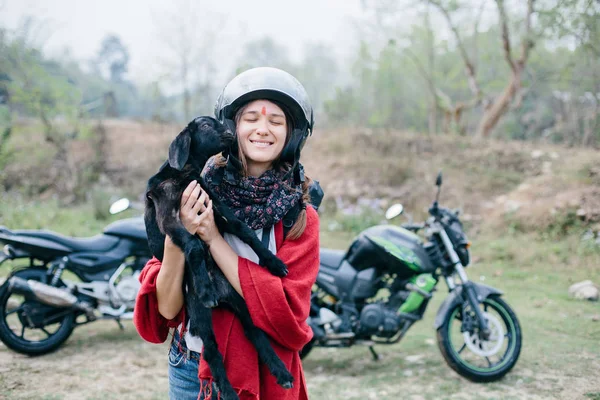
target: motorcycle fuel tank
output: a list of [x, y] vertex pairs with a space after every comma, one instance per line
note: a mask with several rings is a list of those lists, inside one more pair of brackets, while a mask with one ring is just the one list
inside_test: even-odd
[[432, 272], [435, 268], [431, 262], [424, 248], [421, 238], [413, 233], [403, 228], [390, 225], [380, 225], [369, 228], [360, 233], [350, 247], [346, 260], [359, 271], [374, 267], [379, 270], [395, 274], [401, 279], [428, 272]]

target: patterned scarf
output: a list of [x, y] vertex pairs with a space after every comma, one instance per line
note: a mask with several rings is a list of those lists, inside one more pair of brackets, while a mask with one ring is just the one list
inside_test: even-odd
[[302, 196], [302, 189], [300, 185], [293, 187], [293, 174], [289, 174], [289, 178], [285, 179], [286, 171], [279, 169], [268, 170], [259, 177], [244, 177], [236, 172], [232, 182], [224, 177], [219, 184], [215, 183], [216, 173], [224, 173], [213, 163], [209, 162], [205, 169], [205, 181], [212, 186], [219, 197], [226, 205], [230, 207], [236, 216], [254, 230], [272, 226], [283, 218], [289, 210], [299, 202]]

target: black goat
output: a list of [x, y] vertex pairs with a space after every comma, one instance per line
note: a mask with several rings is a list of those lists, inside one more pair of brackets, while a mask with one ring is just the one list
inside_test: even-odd
[[186, 259], [184, 281], [188, 288], [185, 307], [190, 320], [190, 332], [204, 341], [204, 355], [223, 398], [228, 400], [238, 398], [226, 375], [222, 357], [219, 352], [212, 327], [212, 315], [211, 308], [223, 302], [239, 317], [247, 337], [256, 348], [260, 359], [264, 362], [282, 387], [291, 389], [293, 378], [271, 346], [265, 333], [254, 325], [244, 300], [232, 287], [212, 258], [205, 243], [185, 229], [179, 218], [180, 203], [183, 190], [195, 179], [212, 199], [216, 226], [222, 232], [232, 233], [250, 246], [259, 257], [260, 263], [276, 276], [287, 276], [287, 266], [265, 247], [250, 228], [236, 217], [230, 209], [223, 204], [201, 177], [201, 171], [210, 157], [225, 150], [234, 140], [233, 134], [214, 118], [200, 117], [194, 120], [174, 139], [169, 148], [169, 158], [156, 174], [149, 179], [146, 194], [146, 204], [144, 217], [150, 250], [159, 260], [163, 260], [165, 235], [169, 235], [175, 245], [182, 249]]

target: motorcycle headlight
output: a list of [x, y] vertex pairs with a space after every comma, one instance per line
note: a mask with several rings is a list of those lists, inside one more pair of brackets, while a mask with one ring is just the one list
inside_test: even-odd
[[469, 252], [470, 243], [467, 242], [467, 243], [459, 245], [460, 246], [455, 246], [457, 254], [461, 263], [463, 266], [467, 266], [470, 262], [470, 250]]
[[455, 219], [445, 226], [447, 227], [446, 231], [461, 262], [462, 266], [467, 266], [470, 261], [470, 254], [469, 250], [470, 244], [463, 230], [462, 225], [458, 219]]

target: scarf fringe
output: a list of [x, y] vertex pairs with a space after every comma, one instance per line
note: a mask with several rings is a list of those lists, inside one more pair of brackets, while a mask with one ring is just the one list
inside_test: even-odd
[[[204, 379], [200, 377], [200, 365], [203, 360], [203, 355], [201, 352], [200, 356], [198, 376], [200, 383], [200, 388], [197, 400], [222, 400], [221, 396], [221, 392], [217, 388], [212, 377], [204, 378]], [[233, 387], [240, 400], [250, 400], [248, 399], [258, 400], [259, 396], [251, 391], [241, 388], [237, 388]], [[215, 387], [216, 389], [217, 398], [215, 399], [212, 398], [213, 394], [213, 387]]]
[[[213, 396], [213, 387], [217, 388], [212, 378], [210, 379], [200, 379], [200, 389], [197, 400], [218, 400], [222, 400], [221, 391], [215, 390], [217, 397], [214, 399], [211, 397]], [[249, 398], [249, 395], [253, 399], [258, 399], [258, 396], [244, 389], [234, 388], [235, 392], [241, 400], [245, 400]], [[243, 398], [242, 395], [246, 395]]]

